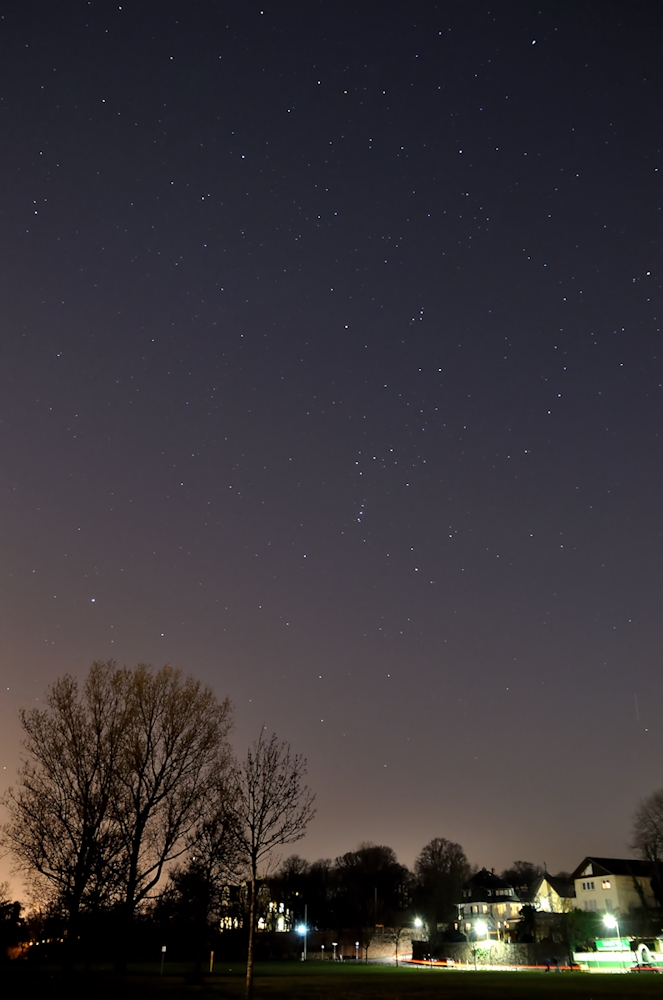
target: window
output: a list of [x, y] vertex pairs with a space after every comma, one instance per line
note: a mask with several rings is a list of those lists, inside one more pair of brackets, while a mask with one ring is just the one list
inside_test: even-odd
[[605, 901], [605, 907], [606, 911], [612, 911], [613, 908], [612, 903], [612, 899], [606, 896]]
[[588, 881], [586, 882], [582, 882], [582, 890], [585, 891], [590, 891], [594, 890], [595, 886], [595, 885], [594, 881]]
[[597, 910], [597, 905], [596, 900], [590, 900], [584, 900], [584, 909], [587, 911], [592, 911], [592, 912]]
[[611, 883], [609, 879], [604, 879], [602, 882], [602, 889], [606, 890], [611, 888]]

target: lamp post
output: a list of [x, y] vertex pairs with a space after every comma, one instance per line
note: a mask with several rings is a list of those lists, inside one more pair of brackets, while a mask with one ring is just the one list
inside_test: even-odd
[[479, 935], [486, 935], [486, 940], [488, 928], [486, 922], [481, 920], [475, 921], [475, 933], [474, 956], [475, 972], [477, 968], [477, 956]]
[[298, 933], [303, 936], [303, 942], [304, 946], [303, 951], [303, 961], [307, 961], [307, 904], [305, 904], [305, 908], [304, 923], [299, 925], [297, 928]]
[[618, 945], [617, 949], [620, 953], [620, 958], [619, 962], [621, 970], [623, 968], [623, 964], [621, 954], [622, 949], [621, 946], [621, 940], [618, 921], [614, 915], [610, 914], [606, 914], [603, 919], [604, 924], [611, 929], [615, 929]]
[[421, 918], [417, 917], [415, 917], [413, 921], [413, 926], [416, 931], [420, 931], [423, 927], [423, 922]]
[[337, 942], [332, 942], [333, 952], [333, 961], [336, 962], [337, 956], [337, 951], [336, 953], [337, 946]]

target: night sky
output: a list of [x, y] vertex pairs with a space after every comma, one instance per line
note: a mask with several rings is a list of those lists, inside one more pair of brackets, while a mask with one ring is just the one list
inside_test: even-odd
[[663, 785], [663, 533], [663, 343], [662, 339], [663, 13], [660, 2], [453, 2], [345, 0], [131, 0], [126, 2], [9, 0], [0, 9], [0, 304], [1, 788], [11, 782], [19, 759], [19, 707], [39, 705], [50, 682], [67, 671], [82, 678], [93, 660], [179, 665], [234, 701], [239, 752], [266, 726], [307, 756], [319, 813], [297, 851], [309, 858], [334, 857], [367, 840], [392, 846], [405, 865], [436, 835], [460, 842], [472, 862], [500, 869], [519, 857], [571, 871], [586, 854], [629, 856], [631, 816], [640, 798]]

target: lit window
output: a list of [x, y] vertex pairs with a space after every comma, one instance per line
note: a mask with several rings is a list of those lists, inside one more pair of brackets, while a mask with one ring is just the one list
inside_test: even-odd
[[602, 889], [610, 889], [611, 887], [611, 881], [606, 879], [602, 881]]

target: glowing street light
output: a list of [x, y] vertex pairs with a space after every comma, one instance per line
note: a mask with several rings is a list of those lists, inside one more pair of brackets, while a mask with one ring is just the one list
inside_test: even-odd
[[[614, 915], [606, 913], [603, 919], [604, 924], [611, 929], [615, 929], [618, 945], [617, 950], [621, 953], [622, 949], [621, 944], [621, 940], [618, 921]], [[623, 961], [620, 953], [620, 968], [623, 967]]]
[[303, 960], [306, 961], [307, 959], [307, 905], [305, 905], [304, 923], [297, 926], [296, 930], [299, 934], [303, 936], [304, 941]]
[[415, 928], [420, 930], [423, 926], [423, 922], [421, 918], [417, 917], [416, 916], [413, 923]]
[[478, 920], [475, 924], [475, 931], [477, 935], [477, 941], [479, 935], [483, 937], [485, 936], [487, 941], [487, 933], [488, 929], [487, 924], [485, 921]]

